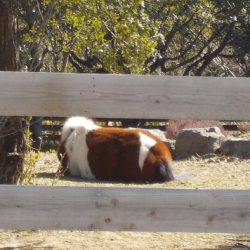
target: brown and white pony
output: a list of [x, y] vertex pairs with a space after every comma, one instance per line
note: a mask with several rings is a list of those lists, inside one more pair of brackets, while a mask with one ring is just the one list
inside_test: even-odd
[[93, 121], [83, 117], [72, 117], [66, 121], [63, 127], [60, 145], [58, 152], [58, 157], [61, 163], [59, 168], [60, 172], [65, 172], [72, 176], [78, 176], [87, 179], [93, 179], [115, 181], [157, 182], [170, 181], [174, 179], [171, 167], [172, 158], [169, 149], [164, 143], [147, 131], [136, 129], [128, 129], [101, 127], [95, 125]]

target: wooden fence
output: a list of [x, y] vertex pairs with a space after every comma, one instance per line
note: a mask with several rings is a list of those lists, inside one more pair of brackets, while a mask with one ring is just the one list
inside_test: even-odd
[[[95, 122], [99, 125], [101, 126], [116, 127], [138, 127], [148, 129], [159, 129], [165, 131], [166, 131], [166, 126], [168, 125], [168, 121], [163, 119], [133, 119], [111, 118], [94, 118]], [[44, 144], [46, 145], [50, 145], [50, 149], [55, 148], [55, 147], [60, 139], [60, 135], [63, 124], [65, 122], [66, 118], [67, 117], [44, 117], [42, 123], [42, 131], [41, 135], [43, 139]]]
[[[143, 119], [137, 120], [132, 119], [110, 118], [104, 118], [100, 119], [94, 119], [100, 126], [117, 127], [127, 127], [127, 125], [130, 127], [138, 127], [146, 129], [158, 129], [163, 131], [167, 131], [166, 130], [169, 124], [168, 120]], [[67, 118], [59, 117], [45, 117], [43, 118], [41, 135], [43, 143], [43, 149], [56, 149], [60, 140], [60, 134], [64, 123]], [[250, 123], [248, 122], [225, 121], [221, 121], [217, 123], [226, 131], [250, 131]]]
[[[2, 185], [0, 189], [0, 228], [7, 229], [61, 229], [104, 230], [157, 231], [182, 232], [226, 232], [245, 233], [250, 232], [250, 190], [173, 190], [158, 188], [115, 188], [93, 187], [55, 187], [11, 186]], [[12, 116], [21, 115], [54, 116], [62, 116], [83, 115], [91, 117], [102, 117], [109, 118], [120, 117], [127, 118], [168, 119], [172, 118], [236, 120], [250, 120], [250, 78], [177, 77], [116, 75], [72, 74], [40, 73], [0, 72], [0, 115]]]

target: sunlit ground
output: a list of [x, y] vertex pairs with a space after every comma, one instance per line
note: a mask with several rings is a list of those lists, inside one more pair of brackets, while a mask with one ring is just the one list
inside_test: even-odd
[[[0, 236], [0, 249], [101, 249], [235, 249], [250, 249], [250, 235], [222, 234], [204, 234], [182, 233], [166, 233], [132, 232], [96, 232], [64, 231], [1, 231]], [[135, 184], [125, 184], [101, 182], [92, 182], [69, 178], [55, 179], [54, 174], [59, 164], [55, 153], [42, 153], [40, 158], [35, 167], [36, 174], [29, 182], [38, 185], [53, 185], [76, 186], [122, 186], [180, 188], [202, 188], [223, 189], [227, 188], [234, 189], [250, 189], [250, 160], [242, 160], [232, 157], [217, 157], [208, 159], [194, 158], [184, 161], [178, 161], [174, 163], [174, 173], [180, 179], [170, 183], [156, 184], [145, 184], [141, 185]]]

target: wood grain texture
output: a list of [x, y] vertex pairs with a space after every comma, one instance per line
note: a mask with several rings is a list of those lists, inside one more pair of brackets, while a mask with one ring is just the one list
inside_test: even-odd
[[227, 78], [205, 77], [186, 77], [123, 75], [93, 74], [38, 73], [5, 72], [0, 72], [0, 115], [14, 116], [18, 115], [63, 116], [83, 115], [88, 117], [111, 118], [117, 117], [128, 118], [194, 119], [246, 120], [250, 120], [250, 78]]
[[196, 232], [250, 233], [250, 190], [173, 190], [154, 188], [119, 188], [97, 187], [74, 187], [0, 186], [0, 228], [5, 229], [56, 229], [79, 230], [140, 231]]

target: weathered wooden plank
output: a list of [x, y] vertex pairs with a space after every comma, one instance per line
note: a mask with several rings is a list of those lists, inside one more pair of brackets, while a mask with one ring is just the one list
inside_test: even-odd
[[44, 73], [0, 72], [0, 115], [12, 116], [17, 115], [60, 116], [65, 116], [82, 115], [90, 117], [111, 118], [119, 117], [126, 118], [155, 118], [168, 119], [172, 118], [193, 119], [212, 119], [235, 120], [250, 120], [250, 78], [227, 78], [205, 77], [182, 77], [160, 76], [155, 75], [149, 76], [130, 75], [88, 74]]
[[111, 231], [116, 230], [143, 231], [198, 232], [250, 233], [250, 190], [173, 190], [153, 188], [119, 188], [97, 187], [70, 187], [4, 186], [0, 186], [0, 228], [5, 229], [48, 229], [89, 230], [107, 230]]

